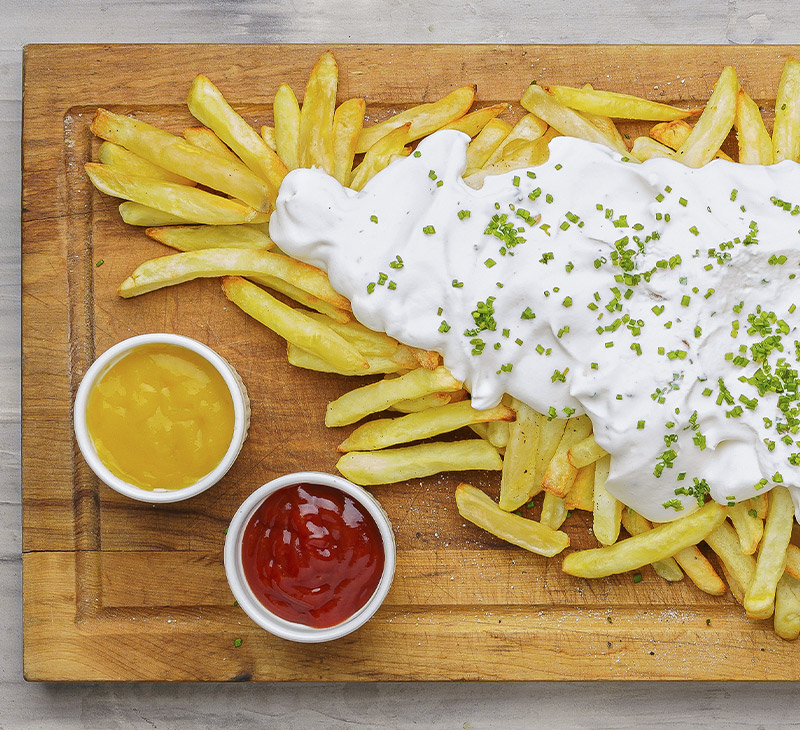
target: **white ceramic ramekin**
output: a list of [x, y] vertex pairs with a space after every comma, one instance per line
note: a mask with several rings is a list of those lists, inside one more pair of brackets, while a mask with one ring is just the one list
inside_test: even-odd
[[[357, 630], [372, 617], [384, 600], [392, 583], [396, 562], [396, 548], [393, 531], [388, 518], [379, 503], [369, 492], [341, 477], [319, 472], [298, 472], [279, 477], [262, 486], [250, 495], [237, 510], [228, 529], [224, 551], [225, 570], [230, 587], [237, 602], [252, 620], [265, 630], [281, 638], [301, 643], [318, 643], [340, 638]], [[384, 552], [384, 569], [374, 593], [364, 606], [353, 615], [341, 623], [329, 628], [316, 628], [285, 620], [268, 610], [254, 595], [247, 582], [242, 564], [242, 541], [246, 526], [266, 498], [281, 488], [306, 483], [331, 487], [347, 494], [365, 508], [375, 521], [381, 536]]]
[[[79, 448], [86, 462], [99, 479], [114, 490], [135, 500], [152, 503], [169, 503], [184, 500], [201, 493], [219, 481], [233, 465], [246, 439], [250, 421], [250, 404], [246, 389], [240, 377], [228, 362], [206, 345], [188, 337], [167, 333], [152, 333], [129, 338], [113, 346], [101, 355], [90, 367], [79, 386], [74, 405], [74, 429]], [[185, 348], [203, 357], [219, 372], [228, 387], [234, 407], [234, 430], [230, 445], [221, 461], [215, 469], [193, 484], [183, 488], [170, 490], [165, 489], [147, 490], [127, 482], [114, 475], [102, 462], [98, 456], [86, 424], [86, 411], [88, 398], [94, 386], [110, 367], [137, 347], [150, 344], [167, 344]]]

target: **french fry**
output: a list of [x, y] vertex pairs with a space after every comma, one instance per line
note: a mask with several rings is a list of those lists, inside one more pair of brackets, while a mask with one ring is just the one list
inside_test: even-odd
[[245, 164], [249, 169], [264, 180], [268, 185], [270, 201], [274, 202], [281, 182], [287, 171], [286, 167], [275, 152], [266, 144], [261, 136], [233, 109], [213, 83], [205, 76], [200, 74], [193, 81], [187, 100], [190, 112], [202, 123], [211, 129]]
[[333, 175], [344, 186], [350, 186], [353, 163], [357, 142], [363, 126], [366, 105], [363, 99], [356, 98], [347, 100], [337, 107], [334, 114], [333, 127], [333, 150], [334, 162]]
[[362, 129], [356, 149], [356, 153], [364, 153], [379, 140], [395, 129], [410, 123], [404, 145], [421, 138], [459, 119], [468, 111], [474, 100], [476, 90], [474, 84], [459, 88], [437, 101], [413, 107], [375, 125]]
[[715, 502], [708, 502], [696, 512], [669, 523], [662, 524], [648, 532], [620, 541], [608, 546], [575, 552], [565, 557], [562, 566], [564, 572], [578, 577], [591, 578], [603, 577], [640, 568], [649, 563], [664, 559], [687, 547], [694, 545], [701, 541], [725, 519], [726, 513], [725, 508]]
[[467, 177], [481, 169], [492, 154], [502, 143], [512, 129], [511, 125], [503, 120], [495, 118], [486, 124], [479, 134], [468, 144], [466, 155], [466, 167], [463, 177]]
[[[622, 525], [629, 534], [633, 536], [645, 533], [652, 529], [652, 524], [642, 516], [629, 508], [624, 508], [621, 515]], [[683, 573], [674, 558], [670, 557], [652, 563], [652, 567], [657, 574], [664, 579], [671, 582], [676, 582], [683, 579]]]
[[507, 444], [501, 479], [499, 503], [500, 508], [506, 511], [514, 511], [541, 490], [541, 481], [535, 482], [535, 473], [540, 435], [545, 417], [520, 401], [513, 399], [511, 406], [516, 413], [516, 420], [509, 425], [509, 438]]
[[593, 533], [600, 543], [604, 545], [611, 545], [617, 541], [620, 529], [623, 505], [606, 490], [605, 485], [610, 471], [610, 456], [606, 456], [595, 462], [595, 473], [593, 499], [594, 506], [593, 513]]
[[299, 162], [302, 167], [320, 167], [330, 174], [334, 172], [333, 126], [338, 79], [338, 67], [332, 54], [327, 51], [320, 56], [312, 70], [307, 83], [299, 120]]
[[657, 158], [666, 158], [670, 159], [674, 158], [673, 150], [661, 143], [649, 137], [637, 137], [634, 141], [630, 154], [640, 161]]
[[800, 634], [800, 581], [785, 572], [778, 584], [776, 590], [775, 612], [774, 617], [774, 631], [782, 638], [786, 640], [796, 640]]
[[569, 419], [566, 423], [562, 437], [546, 469], [542, 479], [542, 486], [544, 490], [563, 498], [569, 490], [577, 474], [577, 468], [570, 463], [568, 456], [570, 448], [587, 437], [591, 430], [591, 422], [586, 415]]
[[429, 438], [477, 423], [485, 423], [511, 421], [515, 416], [514, 411], [502, 405], [482, 411], [472, 408], [470, 401], [462, 401], [395, 418], [371, 421], [358, 427], [338, 446], [338, 450], [343, 453], [351, 451], [370, 451]]
[[361, 163], [353, 170], [350, 183], [350, 187], [356, 190], [361, 190], [368, 181], [378, 172], [387, 167], [395, 157], [403, 152], [410, 123], [395, 129], [379, 140], [367, 151]]
[[696, 546], [690, 546], [675, 553], [673, 557], [689, 578], [698, 588], [711, 595], [724, 595], [727, 589], [724, 581], [716, 572], [711, 564]]
[[751, 555], [755, 553], [763, 535], [763, 520], [757, 516], [756, 510], [751, 507], [749, 500], [735, 504], [729, 508], [729, 517], [738, 535], [743, 554]]
[[120, 145], [104, 140], [98, 151], [98, 158], [101, 163], [132, 174], [184, 185], [194, 186], [195, 182], [187, 178], [169, 171], [155, 163], [149, 161]]
[[545, 492], [543, 500], [540, 523], [554, 530], [558, 530], [563, 524], [567, 517], [568, 511], [565, 505], [564, 499], [556, 496], [549, 492]]
[[462, 389], [462, 383], [454, 379], [446, 368], [440, 367], [433, 371], [419, 368], [395, 379], [376, 382], [351, 391], [328, 404], [326, 412], [325, 422], [328, 427], [349, 425], [370, 414], [381, 411], [400, 401], [419, 397], [436, 392], [456, 391]]
[[585, 511], [593, 511], [594, 501], [595, 463], [592, 463], [579, 469], [572, 486], [565, 497], [565, 505], [568, 510], [573, 510], [577, 509]]
[[275, 140], [277, 153], [289, 170], [298, 168], [300, 164], [299, 132], [300, 126], [300, 107], [292, 88], [285, 83], [280, 85], [274, 97], [273, 110], [273, 117], [275, 121]]
[[791, 576], [800, 580], [800, 547], [790, 542], [787, 547], [786, 556], [786, 564], [785, 571], [791, 575]]
[[230, 162], [238, 164], [246, 169], [249, 169], [244, 164], [218, 136], [211, 130], [205, 127], [190, 127], [183, 130], [183, 136], [190, 144], [222, 157]]
[[119, 210], [122, 221], [129, 225], [150, 227], [155, 226], [184, 225], [191, 222], [170, 213], [165, 212], [140, 203], [127, 201], [120, 204]]
[[461, 441], [429, 443], [413, 446], [367, 452], [350, 452], [342, 456], [337, 463], [337, 469], [348, 479], [362, 486], [389, 484], [432, 475], [446, 471], [481, 470], [501, 470], [502, 462], [497, 450], [480, 438]]
[[596, 90], [592, 88], [578, 88], [550, 85], [543, 88], [558, 101], [569, 108], [585, 113], [612, 118], [657, 121], [667, 121], [684, 118], [700, 112], [699, 108], [687, 110], [626, 94]]
[[466, 114], [455, 121], [441, 128], [444, 129], [449, 129], [463, 132], [472, 138], [476, 137], [487, 124], [503, 112], [508, 110], [509, 105], [502, 103], [479, 109]]
[[266, 212], [270, 207], [268, 189], [263, 180], [239, 163], [230, 162], [213, 153], [208, 152], [188, 143], [184, 139], [139, 120], [98, 108], [92, 122], [91, 129], [94, 134], [106, 140], [122, 146], [153, 164], [244, 202], [255, 210]]
[[222, 224], [257, 223], [266, 222], [269, 216], [239, 202], [192, 187], [134, 175], [97, 163], [85, 163], [84, 168], [95, 187], [106, 194], [138, 203], [167, 213], [189, 222], [217, 225]]
[[736, 71], [732, 66], [727, 66], [722, 72], [706, 105], [704, 110], [689, 136], [677, 151], [675, 158], [689, 167], [699, 167], [712, 160], [732, 128], [735, 119], [739, 87]]
[[791, 57], [785, 64], [778, 87], [775, 105], [775, 118], [773, 126], [772, 142], [773, 148], [773, 161], [777, 163], [787, 159], [797, 161], [800, 157], [800, 62]]
[[299, 311], [284, 304], [254, 284], [238, 276], [224, 276], [222, 282], [222, 286], [225, 296], [245, 312], [286, 340], [311, 353], [327, 359], [335, 365], [343, 368], [366, 369], [369, 365], [355, 348], [329, 328], [322, 325]]
[[543, 418], [537, 449], [536, 458], [536, 468], [534, 474], [534, 478], [535, 484], [542, 488], [545, 474], [548, 467], [559, 445], [564, 434], [567, 423], [567, 419], [555, 419], [549, 420]]
[[182, 251], [191, 251], [212, 248], [243, 248], [265, 250], [275, 246], [270, 237], [258, 229], [247, 225], [215, 226], [173, 226], [150, 227], [145, 231], [146, 235], [172, 248]]
[[600, 446], [596, 442], [593, 434], [590, 434], [580, 441], [572, 445], [567, 453], [567, 457], [570, 462], [577, 470], [592, 463], [607, 455], [607, 452]]
[[756, 509], [756, 516], [760, 519], [766, 519], [768, 509], [769, 493], [763, 493], [752, 497], [749, 501], [752, 509]]
[[544, 525], [500, 509], [493, 500], [476, 488], [462, 483], [457, 487], [455, 497], [459, 514], [465, 519], [499, 538], [535, 553], [551, 557], [563, 551], [569, 544], [569, 538], [564, 532], [552, 530]]
[[493, 421], [488, 424], [488, 430], [487, 434], [489, 442], [498, 449], [506, 449], [509, 439], [509, 424], [504, 421]]
[[773, 616], [776, 586], [784, 572], [787, 547], [789, 543], [794, 515], [794, 509], [790, 493], [785, 487], [778, 486], [771, 490], [769, 507], [753, 579], [746, 591], [744, 606], [749, 618], [764, 619]]
[[275, 137], [275, 128], [271, 126], [267, 125], [262, 125], [260, 131], [261, 136], [264, 141], [271, 149], [277, 153], [277, 143]]
[[503, 153], [509, 144], [518, 141], [534, 141], [540, 139], [547, 130], [548, 126], [545, 122], [533, 114], [527, 114], [519, 120], [502, 142], [492, 153], [483, 165], [484, 168], [497, 162], [503, 157]]
[[398, 341], [384, 333], [371, 330], [355, 320], [343, 324], [334, 322], [326, 316], [312, 314], [307, 315], [328, 326], [349, 342], [364, 355], [371, 356], [391, 357], [398, 347]]
[[752, 556], [742, 553], [737, 534], [731, 524], [726, 521], [705, 537], [705, 541], [719, 558], [722, 563], [725, 576], [733, 594], [740, 603], [744, 603], [744, 595], [751, 583], [755, 572], [756, 562]]
[[441, 357], [437, 352], [425, 350], [418, 348], [410, 348], [410, 349], [418, 364], [429, 370], [433, 370], [441, 364]]
[[358, 376], [380, 374], [392, 374], [408, 372], [408, 368], [389, 357], [368, 355], [362, 357], [367, 364], [367, 368], [338, 366], [330, 362], [325, 354], [321, 355], [313, 354], [290, 343], [287, 346], [287, 361], [293, 366], [314, 371], [332, 373], [348, 376]]
[[[456, 393], [433, 393], [428, 395], [413, 399], [408, 399], [395, 403], [389, 409], [403, 413], [415, 413], [436, 407], [442, 406], [451, 402]], [[472, 424], [480, 426], [484, 424]]]
[[249, 277], [255, 283], [278, 292], [314, 311], [304, 313], [308, 316], [324, 315], [328, 320], [337, 324], [346, 324], [352, 321], [352, 315], [347, 311], [298, 287], [282, 278], [264, 274]]
[[742, 88], [738, 93], [735, 119], [734, 123], [737, 133], [739, 155], [738, 162], [746, 164], [770, 165], [773, 161], [773, 148], [772, 141], [765, 127], [761, 113], [758, 106]]
[[563, 134], [602, 144], [616, 150], [624, 155], [628, 154], [628, 149], [612, 136], [599, 130], [579, 113], [563, 105], [552, 96], [543, 88], [535, 84], [531, 84], [524, 93], [521, 103], [524, 108], [542, 119]]
[[[688, 139], [692, 132], [692, 126], [683, 120], [676, 120], [672, 122], [664, 122], [654, 125], [651, 129], [649, 133], [652, 139], [659, 142], [673, 151], [677, 151], [681, 146]], [[726, 154], [722, 150], [718, 150], [714, 156], [716, 158], [732, 161], [731, 157]]]
[[215, 277], [225, 275], [237, 275], [251, 277], [262, 275], [280, 278], [336, 306], [347, 304], [347, 300], [332, 289], [324, 272], [312, 266], [279, 254], [260, 250], [219, 248], [184, 252], [147, 261], [140, 265], [119, 287], [118, 294], [126, 298], [140, 295], [161, 288], [174, 285], [197, 278]]

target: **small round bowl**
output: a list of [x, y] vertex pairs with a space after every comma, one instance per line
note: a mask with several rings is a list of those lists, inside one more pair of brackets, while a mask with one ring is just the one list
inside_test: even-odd
[[[101, 481], [119, 493], [139, 501], [159, 504], [181, 501], [202, 493], [221, 479], [233, 465], [246, 439], [250, 421], [250, 403], [246, 389], [239, 375], [227, 361], [207, 346], [189, 337], [166, 333], [152, 333], [129, 338], [113, 346], [101, 355], [90, 367], [78, 388], [74, 408], [74, 429], [78, 445], [87, 464]], [[86, 423], [86, 411], [89, 395], [100, 378], [117, 362], [137, 347], [150, 344], [163, 344], [183, 347], [203, 357], [219, 372], [228, 387], [234, 407], [234, 428], [231, 442], [224, 456], [215, 469], [193, 484], [179, 489], [163, 489], [147, 490], [122, 480], [110, 471], [99, 458]]]
[[[303, 643], [320, 643], [340, 638], [354, 632], [371, 618], [383, 602], [391, 586], [396, 564], [396, 547], [393, 531], [389, 520], [379, 503], [369, 492], [341, 477], [319, 472], [298, 472], [279, 477], [260, 487], [245, 500], [235, 514], [229, 526], [224, 549], [224, 565], [230, 588], [237, 602], [252, 620], [265, 630], [280, 638]], [[372, 596], [356, 613], [337, 625], [326, 628], [316, 628], [286, 620], [274, 614], [257, 599], [250, 588], [245, 576], [241, 556], [244, 532], [255, 512], [268, 497], [280, 489], [302, 483], [307, 483], [335, 488], [348, 495], [364, 507], [374, 520], [379, 530], [384, 552], [384, 569], [378, 584]]]

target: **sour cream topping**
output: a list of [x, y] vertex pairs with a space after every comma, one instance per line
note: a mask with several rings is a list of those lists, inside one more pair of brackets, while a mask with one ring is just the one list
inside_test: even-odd
[[767, 167], [716, 161], [694, 170], [671, 160], [656, 159], [639, 164], [601, 146], [571, 138], [554, 138], [547, 164], [486, 178], [482, 188], [474, 191], [462, 180], [468, 136], [445, 130], [422, 141], [412, 156], [394, 162], [356, 193], [318, 169], [297, 169], [284, 178], [269, 233], [282, 251], [326, 270], [335, 289], [350, 299], [356, 319], [411, 346], [438, 351], [455, 377], [466, 382], [475, 408], [491, 408], [507, 393], [553, 419], [588, 413], [597, 442], [612, 455], [607, 491], [651, 520], [666, 522], [696, 509], [708, 493], [719, 503], [735, 503], [784, 484], [800, 506], [800, 401], [797, 364], [800, 359], [800, 166], [790, 161]]

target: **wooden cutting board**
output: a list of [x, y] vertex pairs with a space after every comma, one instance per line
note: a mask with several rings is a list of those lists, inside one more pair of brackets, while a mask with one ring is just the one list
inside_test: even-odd
[[[96, 106], [135, 115], [176, 132], [193, 123], [183, 103], [193, 76], [202, 71], [214, 80], [237, 109], [256, 126], [271, 122], [271, 103], [279, 82], [287, 81], [301, 97], [309, 70], [324, 47], [301, 45], [94, 45], [90, 46], [29, 46], [25, 53], [23, 141], [23, 589], [25, 677], [31, 680], [283, 680], [800, 679], [800, 650], [773, 635], [770, 622], [749, 622], [731, 596], [710, 597], [687, 582], [667, 584], [646, 568], [639, 584], [628, 574], [591, 582], [562, 575], [559, 564], [505, 545], [461, 520], [453, 505], [454, 477], [448, 475], [373, 489], [393, 521], [398, 547], [398, 569], [390, 596], [373, 620], [357, 633], [327, 645], [296, 645], [272, 637], [256, 627], [234, 603], [223, 574], [222, 551], [226, 525], [242, 500], [258, 486], [280, 474], [303, 469], [333, 471], [341, 435], [322, 426], [325, 403], [354, 385], [348, 378], [296, 370], [286, 363], [284, 342], [224, 300], [217, 280], [196, 281], [123, 302], [114, 290], [138, 263], [167, 251], [118, 219], [117, 202], [92, 190], [81, 169], [98, 148], [88, 128]], [[252, 433], [236, 465], [220, 484], [191, 501], [158, 507], [126, 500], [98, 482], [81, 459], [71, 431], [71, 408], [77, 385], [95, 356], [125, 337], [152, 331], [178, 332], [206, 342], [231, 361], [248, 385], [253, 405]], [[736, 63], [743, 87], [765, 108], [771, 105], [784, 60], [800, 49], [781, 47], [537, 46], [333, 46], [340, 68], [339, 97], [363, 96], [372, 122], [413, 104], [432, 100], [465, 83], [477, 83], [479, 103], [516, 102], [509, 119], [522, 114], [517, 102], [530, 81], [594, 86], [692, 106], [703, 105], [723, 65]], [[577, 514], [566, 524], [574, 546], [591, 546], [588, 521]], [[467, 473], [463, 478], [496, 494], [498, 475]], [[622, 125], [628, 135], [645, 128]]]

